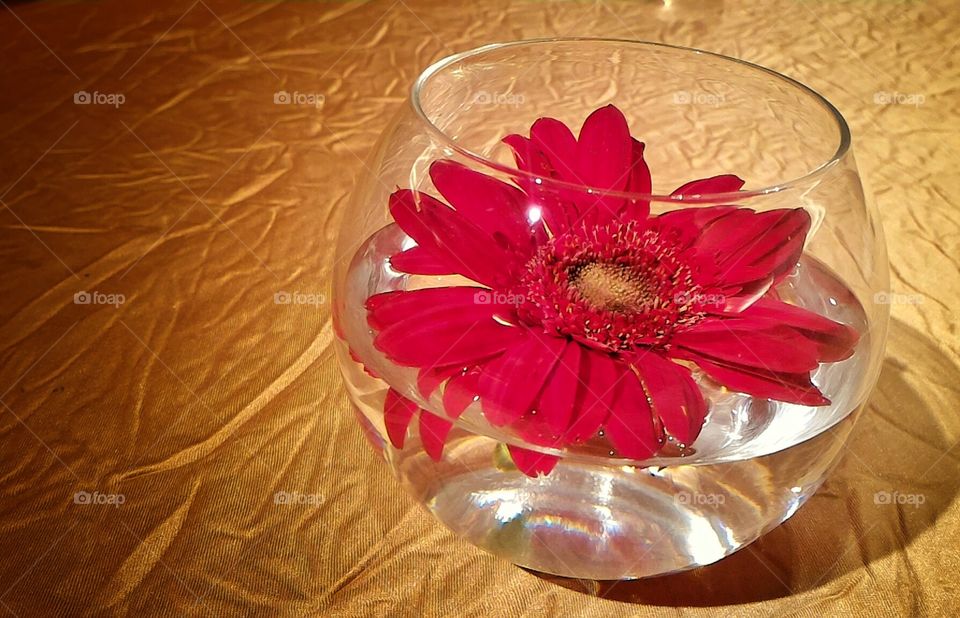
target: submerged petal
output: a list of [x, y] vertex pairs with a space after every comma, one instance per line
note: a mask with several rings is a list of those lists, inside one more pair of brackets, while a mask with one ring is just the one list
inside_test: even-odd
[[654, 413], [660, 420], [665, 430], [681, 444], [690, 445], [696, 440], [703, 425], [707, 412], [707, 406], [702, 393], [688, 369], [663, 357], [654, 351], [638, 354], [634, 363], [652, 403]]
[[518, 340], [498, 358], [482, 368], [478, 386], [480, 391], [483, 413], [493, 425], [502, 425], [512, 423], [531, 410], [547, 378], [560, 358], [566, 343], [564, 339], [537, 334], [527, 330], [522, 341]]
[[540, 419], [552, 434], [559, 435], [563, 434], [568, 428], [574, 413], [577, 391], [580, 384], [580, 344], [568, 341], [552, 373], [546, 382], [542, 391], [537, 408], [540, 413]]
[[622, 372], [616, 387], [610, 414], [605, 424], [605, 433], [608, 439], [621, 456], [633, 459], [646, 459], [655, 453], [660, 447], [660, 431], [655, 424], [653, 416], [645, 394], [637, 377], [627, 366], [623, 364]]
[[446, 259], [439, 256], [434, 252], [419, 246], [415, 246], [390, 257], [390, 264], [393, 269], [405, 273], [427, 275], [444, 275], [455, 274], [458, 270]]
[[615, 361], [606, 353], [582, 347], [581, 351], [580, 376], [581, 384], [578, 390], [576, 414], [565, 435], [567, 440], [575, 443], [584, 441], [594, 436], [608, 418], [611, 410], [618, 381], [628, 369], [623, 365]]
[[718, 383], [733, 390], [755, 396], [791, 403], [813, 406], [828, 405], [830, 402], [811, 381], [809, 373], [772, 372], [745, 366], [735, 366], [708, 359], [694, 353], [683, 353], [682, 357], [692, 361]]
[[418, 410], [418, 406], [395, 390], [391, 388], [387, 391], [384, 407], [384, 421], [388, 437], [392, 445], [399, 450], [403, 447], [407, 430], [414, 413]]
[[550, 473], [559, 461], [558, 457], [526, 449], [512, 445], [508, 445], [508, 450], [514, 463], [518, 469], [526, 475], [531, 477], [535, 477], [540, 474], [546, 475]]
[[452, 428], [452, 423], [425, 410], [421, 410], [419, 418], [419, 430], [420, 436], [425, 452], [435, 461], [440, 461], [448, 434]]

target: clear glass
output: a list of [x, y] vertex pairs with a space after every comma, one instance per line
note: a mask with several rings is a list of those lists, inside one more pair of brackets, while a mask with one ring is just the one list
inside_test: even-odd
[[[410, 104], [401, 109], [379, 140], [342, 220], [334, 278], [334, 311], [338, 356], [344, 380], [364, 432], [410, 494], [452, 530], [483, 549], [524, 567], [564, 576], [599, 580], [646, 577], [706, 565], [734, 552], [791, 516], [818, 488], [835, 463], [877, 377], [885, 340], [889, 308], [877, 300], [889, 284], [883, 232], [861, 186], [845, 121], [831, 104], [807, 87], [768, 69], [711, 53], [644, 42], [589, 39], [551, 39], [488, 46], [444, 59], [427, 69], [413, 86]], [[650, 219], [672, 211], [730, 206], [758, 213], [803, 211], [807, 226], [801, 254], [755, 296], [804, 309], [857, 334], [849, 349], [802, 372], [829, 402], [790, 402], [729, 386], [693, 362], [672, 358], [693, 377], [707, 411], [691, 445], [673, 437], [661, 417], [661, 446], [644, 458], [625, 455], [604, 432], [613, 421], [610, 415], [591, 436], [560, 440], [534, 439], [517, 424], [491, 420], [492, 396], [476, 394], [458, 417], [443, 400], [454, 374], [439, 375], [425, 387], [422, 363], [397, 361], [397, 354], [415, 357], [440, 338], [430, 310], [406, 325], [423, 335], [407, 337], [404, 350], [389, 350], [378, 336], [388, 327], [371, 323], [370, 298], [382, 293], [457, 286], [490, 287], [494, 298], [516, 291], [471, 281], [462, 274], [413, 274], [394, 267], [394, 256], [419, 244], [395, 220], [389, 205], [397, 189], [411, 189], [448, 203], [432, 179], [431, 165], [444, 160], [518, 188], [525, 197], [524, 219], [543, 244], [557, 235], [541, 231], [547, 201], [613, 200], [618, 204], [649, 204]], [[636, 185], [592, 186], [521, 166], [503, 137], [526, 134], [539, 117], [554, 117], [576, 132], [592, 112], [610, 103], [623, 112], [633, 136], [646, 144], [642, 155], [652, 174], [652, 186], [639, 193]], [[587, 299], [605, 298], [628, 285], [606, 266], [593, 263], [565, 272]], [[732, 173], [747, 181], [740, 190], [676, 195], [672, 191], [690, 180]], [[776, 362], [786, 366], [824, 338], [799, 328], [777, 345]], [[403, 426], [388, 427], [384, 412], [390, 389], [413, 407]], [[535, 377], [526, 370], [508, 373], [497, 398], [522, 392]], [[520, 469], [512, 454], [516, 448], [557, 462], [550, 470]], [[741, 355], [769, 355], [753, 332], [743, 331]], [[660, 399], [641, 372], [640, 408], [655, 409]], [[558, 335], [568, 346], [585, 339], [565, 330]], [[439, 446], [427, 434], [452, 424]], [[744, 252], [765, 237], [763, 231], [745, 238]], [[581, 354], [607, 354], [591, 339]], [[713, 352], [722, 356], [735, 353], [733, 345]], [[470, 238], [457, 239], [467, 257]], [[537, 420], [532, 406], [523, 422]]]

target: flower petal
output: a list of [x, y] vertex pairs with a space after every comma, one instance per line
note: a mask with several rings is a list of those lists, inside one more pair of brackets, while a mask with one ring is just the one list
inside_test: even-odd
[[698, 254], [712, 257], [717, 267], [717, 284], [740, 285], [773, 277], [773, 285], [779, 283], [796, 265], [801, 255], [811, 220], [809, 214], [802, 208], [790, 209], [779, 209], [758, 213], [748, 209], [738, 209], [711, 222], [693, 245]]
[[644, 392], [636, 375], [625, 366], [616, 388], [611, 412], [605, 424], [605, 435], [621, 456], [633, 459], [646, 459], [655, 453], [660, 447], [661, 431], [655, 426], [653, 415]]
[[542, 335], [527, 330], [524, 340], [515, 343], [499, 357], [482, 368], [479, 384], [483, 414], [494, 425], [504, 425], [514, 422], [531, 410], [547, 378], [563, 352], [565, 339]]
[[[651, 174], [643, 156], [645, 144], [632, 138], [632, 160], [629, 181], [627, 187], [628, 192], [643, 194], [650, 194], [652, 190]], [[645, 220], [649, 216], [650, 208], [649, 200], [637, 200], [631, 199], [626, 201], [624, 209], [624, 215], [627, 220]]]
[[439, 462], [442, 458], [442, 454], [447, 436], [452, 428], [452, 423], [425, 410], [421, 410], [419, 418], [419, 431], [424, 450], [433, 460]]
[[419, 246], [415, 246], [390, 257], [390, 264], [393, 269], [405, 273], [427, 275], [447, 275], [456, 273], [456, 269], [451, 266], [448, 261], [431, 251]]
[[541, 474], [545, 475], [549, 474], [559, 461], [558, 457], [526, 449], [512, 445], [508, 445], [507, 448], [514, 463], [518, 469], [526, 475], [531, 477], [535, 477]]
[[702, 233], [703, 228], [718, 218], [738, 209], [734, 206], [706, 206], [702, 207], [690, 206], [671, 211], [658, 215], [654, 220], [661, 233], [674, 238], [678, 248], [688, 248]]
[[553, 171], [551, 176], [570, 183], [583, 184], [578, 172], [578, 146], [576, 137], [566, 124], [553, 118], [545, 117], [537, 120], [532, 126], [530, 132], [530, 139], [533, 146], [538, 149], [549, 164]]
[[414, 413], [418, 410], [418, 406], [395, 390], [391, 388], [387, 392], [384, 407], [384, 421], [388, 437], [392, 445], [398, 449], [402, 450], [407, 430]]
[[488, 288], [465, 286], [446, 286], [405, 291], [392, 291], [376, 294], [368, 298], [365, 304], [368, 311], [368, 323], [374, 328], [380, 330], [397, 322], [414, 319], [423, 320], [425, 316], [435, 313], [458, 313], [476, 320], [490, 317], [496, 313], [498, 306], [483, 301], [490, 298]]
[[475, 368], [463, 374], [457, 375], [450, 379], [445, 387], [443, 395], [443, 402], [444, 410], [450, 418], [456, 419], [463, 413], [470, 404], [479, 399], [479, 390], [478, 386], [480, 370]]
[[426, 194], [404, 189], [394, 192], [390, 198], [390, 211], [396, 222], [419, 246], [432, 253], [436, 259], [453, 271], [486, 285], [496, 286], [511, 281], [511, 270], [522, 262], [522, 258], [513, 252], [505, 251], [491, 237], [454, 210]]
[[579, 220], [580, 216], [574, 200], [575, 196], [571, 191], [553, 186], [546, 186], [540, 179], [558, 179], [559, 174], [547, 156], [531, 139], [518, 135], [510, 135], [501, 140], [513, 149], [518, 169], [534, 175], [536, 178], [521, 176], [517, 178], [517, 182], [527, 194], [532, 202], [540, 207], [542, 220], [555, 236], [562, 233]]
[[456, 364], [469, 364], [502, 351], [513, 345], [517, 337], [512, 327], [503, 326], [492, 319], [470, 322], [451, 316], [439, 323], [409, 321], [395, 324], [381, 331], [375, 338], [375, 345], [397, 364], [416, 367]]
[[[624, 192], [631, 175], [631, 165], [633, 158], [633, 144], [627, 122], [621, 111], [611, 104], [590, 113], [582, 126], [578, 141], [578, 163], [579, 176], [585, 185], [603, 191]], [[596, 223], [606, 222], [617, 218], [624, 199], [602, 194], [586, 194], [579, 200], [580, 210], [585, 220]]]
[[373, 344], [396, 363], [407, 366], [434, 368], [451, 365], [469, 365], [507, 349], [522, 335], [518, 328], [501, 324], [492, 318], [502, 309], [497, 305], [474, 302], [473, 297], [477, 288], [461, 287], [423, 289], [398, 293], [392, 292], [368, 298], [368, 321], [374, 329], [379, 329]]
[[567, 441], [576, 443], [584, 441], [594, 436], [606, 420], [609, 415], [614, 398], [617, 381], [628, 370], [626, 366], [611, 359], [607, 353], [581, 347], [580, 379], [581, 383], [577, 398], [578, 404], [575, 409], [575, 416], [565, 435]]
[[663, 425], [664, 429], [681, 444], [690, 445], [695, 441], [703, 425], [707, 412], [707, 406], [702, 393], [688, 369], [661, 356], [654, 351], [639, 355], [634, 363], [653, 405], [653, 411]]
[[544, 385], [537, 408], [540, 413], [540, 419], [554, 435], [561, 435], [568, 429], [574, 410], [577, 392], [580, 382], [580, 345], [573, 342], [568, 342], [561, 356], [552, 373]]
[[736, 367], [715, 362], [693, 353], [687, 353], [677, 356], [694, 362], [708, 375], [718, 383], [734, 391], [741, 392], [754, 396], [791, 403], [813, 406], [828, 405], [831, 401], [826, 398], [812, 382], [808, 373], [775, 373], [742, 366]]
[[439, 386], [445, 381], [455, 375], [462, 373], [463, 368], [460, 364], [442, 367], [424, 367], [419, 370], [417, 380], [418, 388], [421, 394], [425, 399], [429, 399]]
[[674, 335], [671, 339], [671, 345], [681, 347], [725, 365], [740, 365], [752, 367], [774, 373], [803, 373], [818, 368], [817, 346], [790, 327], [779, 325], [770, 325], [759, 330], [756, 324], [748, 320], [726, 320], [721, 318], [707, 320], [689, 330]]
[[703, 179], [693, 180], [679, 187], [670, 195], [690, 197], [734, 192], [739, 191], [746, 182], [735, 175], [725, 174]]
[[859, 339], [859, 333], [853, 328], [803, 308], [780, 301], [769, 296], [759, 300], [741, 314], [742, 318], [786, 325], [799, 331], [817, 346], [818, 358], [821, 362], [836, 362], [851, 357]]
[[504, 247], [510, 247], [521, 252], [527, 259], [532, 251], [532, 243], [537, 231], [527, 219], [527, 196], [517, 188], [475, 171], [457, 162], [449, 160], [438, 160], [430, 166], [430, 175], [436, 188], [458, 212]]

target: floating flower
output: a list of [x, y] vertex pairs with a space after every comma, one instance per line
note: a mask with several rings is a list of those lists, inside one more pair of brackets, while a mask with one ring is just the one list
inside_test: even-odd
[[[429, 454], [439, 460], [451, 423], [475, 400], [491, 425], [509, 428], [531, 445], [558, 448], [602, 438], [618, 456], [639, 460], [655, 455], [668, 437], [685, 446], [696, 441], [709, 407], [694, 376], [695, 368], [723, 387], [757, 397], [812, 406], [830, 403], [810, 378], [819, 364], [849, 358], [859, 336], [849, 327], [780, 300], [774, 289], [798, 264], [811, 221], [803, 208], [757, 211], [731, 205], [686, 207], [657, 215], [649, 214], [650, 172], [643, 158], [644, 144], [632, 138], [622, 112], [610, 105], [590, 114], [577, 137], [561, 121], [543, 117], [532, 125], [529, 136], [511, 135], [503, 140], [513, 148], [521, 175], [515, 187], [450, 160], [438, 160], [429, 167], [433, 184], [447, 203], [425, 193], [404, 189], [391, 194], [389, 207], [394, 220], [417, 245], [391, 257], [394, 270], [419, 275], [462, 275], [476, 284], [390, 292], [370, 296], [366, 304], [375, 347], [398, 365], [418, 368], [420, 394], [427, 399], [441, 386], [445, 418], [420, 409], [420, 433]], [[385, 404], [385, 421], [391, 442], [399, 448], [418, 405], [391, 388]], [[687, 183], [672, 193], [680, 200], [738, 192], [745, 182], [734, 175], [722, 175]], [[550, 472], [557, 457], [510, 445], [515, 464], [528, 475]]]

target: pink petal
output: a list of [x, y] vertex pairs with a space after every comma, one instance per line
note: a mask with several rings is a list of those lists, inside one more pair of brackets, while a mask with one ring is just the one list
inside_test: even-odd
[[417, 405], [391, 388], [387, 393], [384, 405], [384, 421], [389, 440], [395, 448], [402, 450], [407, 430], [414, 413], [419, 409]]
[[691, 245], [700, 235], [703, 229], [713, 221], [736, 210], [735, 206], [708, 206], [704, 207], [690, 206], [667, 212], [657, 216], [655, 220], [662, 233], [669, 234], [677, 239], [678, 246], [685, 248]]
[[570, 442], [581, 442], [593, 437], [606, 420], [610, 412], [611, 405], [615, 395], [615, 387], [619, 378], [623, 376], [625, 366], [611, 359], [608, 354], [583, 347], [581, 353], [580, 374], [581, 386], [578, 390], [578, 405], [575, 409], [575, 416], [565, 435]]
[[578, 174], [577, 139], [567, 125], [558, 120], [551, 118], [540, 118], [531, 126], [530, 137], [532, 145], [540, 151], [549, 163], [553, 171], [553, 176], [570, 183], [583, 184]]
[[455, 274], [456, 269], [451, 267], [447, 260], [422, 247], [417, 246], [391, 256], [390, 261], [392, 269], [405, 273], [427, 275], [442, 275]]
[[745, 181], [734, 175], [726, 174], [703, 179], [694, 180], [683, 185], [672, 192], [673, 196], [698, 196], [736, 192], [745, 184]]
[[824, 362], [835, 362], [851, 357], [859, 339], [857, 331], [848, 325], [836, 322], [809, 310], [768, 297], [759, 300], [741, 315], [745, 318], [782, 324], [798, 330], [817, 346], [819, 361]]
[[417, 380], [418, 388], [420, 392], [425, 399], [429, 399], [430, 397], [443, 382], [455, 375], [462, 373], [463, 365], [453, 365], [436, 368], [431, 368], [425, 367], [420, 369]]
[[551, 371], [563, 352], [565, 340], [555, 337], [545, 336], [527, 330], [524, 341], [515, 343], [500, 357], [483, 367], [479, 382], [482, 409], [485, 416], [494, 425], [505, 425], [513, 422], [530, 411]]
[[622, 374], [615, 390], [616, 394], [612, 404], [612, 410], [605, 424], [605, 434], [607, 438], [621, 456], [633, 459], [647, 459], [659, 449], [661, 435], [654, 423], [653, 416], [644, 392], [635, 374], [624, 365]]
[[457, 162], [439, 159], [430, 166], [430, 176], [439, 191], [457, 211], [479, 228], [487, 233], [502, 246], [512, 247], [528, 258], [532, 250], [532, 241], [539, 231], [528, 222], [526, 211], [528, 207], [526, 195], [514, 187], [489, 176], [477, 172]]
[[398, 190], [390, 196], [390, 212], [401, 229], [439, 261], [453, 271], [481, 283], [493, 286], [510, 281], [512, 269], [522, 263], [522, 258], [513, 252], [505, 251], [491, 237], [454, 210], [428, 195], [410, 190]]
[[442, 454], [447, 436], [452, 428], [452, 423], [425, 410], [421, 410], [419, 418], [419, 431], [422, 444], [425, 452], [435, 461], [439, 462], [442, 458]]
[[810, 224], [810, 216], [802, 209], [781, 209], [758, 213], [746, 208], [735, 210], [714, 220], [704, 228], [700, 236], [693, 244], [698, 254], [712, 259], [717, 267], [715, 279], [709, 282], [719, 285], [743, 285], [773, 277], [774, 286], [792, 270], [799, 260]]
[[399, 365], [419, 367], [460, 364], [467, 365], [507, 349], [515, 343], [517, 338], [516, 328], [502, 325], [490, 318], [476, 322], [450, 313], [440, 314], [436, 313], [423, 316], [423, 320], [408, 320], [396, 323], [379, 332], [374, 341], [375, 346]]
[[[571, 225], [579, 220], [580, 216], [570, 191], [553, 187], [548, 187], [532, 178], [522, 176], [517, 179], [518, 184], [524, 189], [531, 201], [540, 207], [542, 220], [555, 236], [561, 234]], [[544, 152], [537, 147], [531, 139], [518, 135], [511, 135], [501, 140], [513, 149], [518, 169], [522, 170], [544, 179], [558, 179], [558, 173]]]
[[[627, 190], [633, 193], [648, 195], [652, 190], [651, 174], [643, 156], [645, 144], [632, 138], [632, 160], [629, 180]], [[648, 217], [650, 210], [649, 200], [627, 200], [624, 211], [625, 217], [629, 220], [644, 220]]]
[[541, 474], [545, 475], [549, 474], [559, 461], [558, 457], [525, 449], [512, 445], [508, 445], [508, 450], [514, 463], [518, 469], [526, 475], [531, 477], [535, 477]]
[[543, 388], [537, 408], [540, 414], [540, 419], [553, 434], [559, 435], [564, 433], [568, 429], [574, 410], [577, 392], [580, 382], [580, 345], [573, 342], [568, 342], [558, 362]]
[[716, 319], [706, 321], [684, 332], [675, 334], [671, 339], [671, 345], [681, 347], [727, 365], [743, 365], [775, 373], [796, 373], [809, 372], [818, 366], [817, 346], [791, 328], [779, 325], [756, 330], [748, 320], [734, 320]]
[[682, 444], [689, 445], [695, 441], [703, 425], [707, 412], [707, 406], [701, 390], [692, 377], [688, 369], [664, 358], [655, 352], [651, 351], [638, 355], [634, 365], [639, 372], [653, 405], [653, 412], [661, 421], [666, 431]]
[[808, 373], [773, 373], [745, 367], [733, 367], [714, 362], [689, 352], [681, 356], [695, 363], [717, 382], [731, 390], [769, 399], [811, 406], [828, 405], [830, 402], [811, 381]]
[[368, 323], [374, 328], [380, 330], [395, 323], [406, 320], [421, 320], [425, 316], [437, 313], [444, 314], [453, 313], [467, 317], [471, 321], [483, 319], [494, 316], [498, 308], [492, 304], [481, 302], [489, 297], [489, 290], [485, 288], [464, 286], [449, 286], [405, 291], [391, 291], [370, 296], [365, 303], [368, 313]]
[[518, 169], [535, 175], [550, 178], [550, 173], [551, 167], [540, 150], [535, 147], [529, 138], [514, 133], [503, 138], [502, 142], [508, 145], [512, 149], [516, 163]]
[[478, 399], [480, 370], [473, 369], [466, 373], [455, 376], [446, 384], [443, 395], [443, 402], [444, 410], [450, 418], [456, 419], [464, 412], [469, 405]]
[[[621, 111], [612, 105], [608, 105], [595, 111], [588, 116], [581, 129], [578, 141], [578, 166], [580, 177], [587, 186], [606, 191], [620, 192], [625, 190], [631, 175], [631, 165], [633, 157], [633, 146], [627, 122]], [[617, 218], [624, 199], [601, 194], [595, 195], [586, 195], [578, 201], [582, 214], [587, 221], [604, 222]]]
[[743, 312], [766, 294], [774, 284], [774, 277], [770, 275], [724, 291], [723, 302], [718, 311], [712, 306], [706, 310], [712, 313], [735, 314]]

